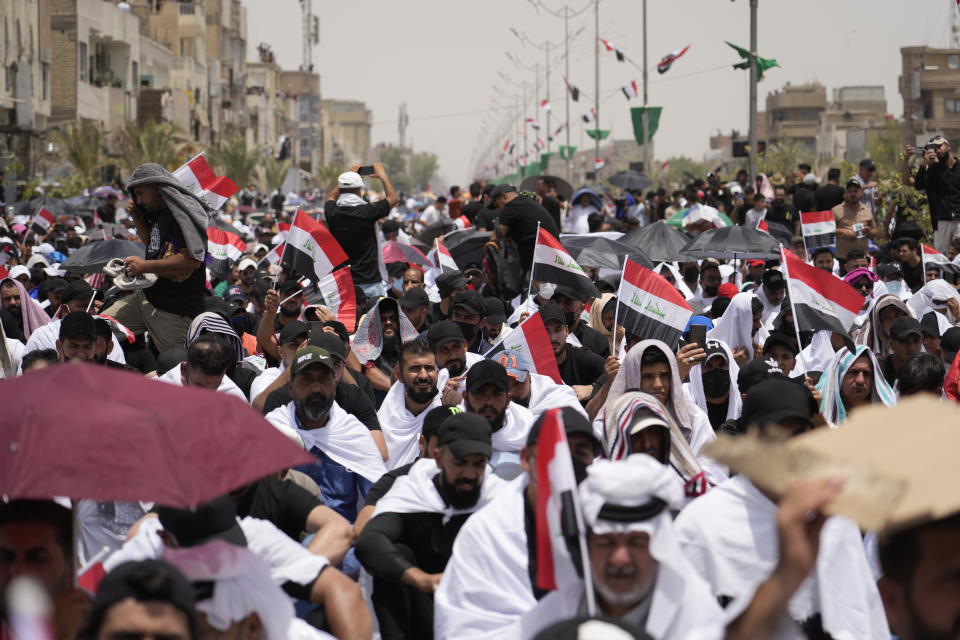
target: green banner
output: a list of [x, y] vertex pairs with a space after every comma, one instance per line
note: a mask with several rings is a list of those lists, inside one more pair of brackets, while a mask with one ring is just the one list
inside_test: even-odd
[[546, 153], [541, 153], [540, 158], [540, 164], [543, 171], [547, 171], [549, 164], [549, 159], [555, 152], [548, 152]]
[[[749, 70], [750, 66], [750, 62], [751, 52], [745, 49], [726, 41], [724, 42], [736, 51], [744, 61], [733, 65], [734, 69], [744, 69]], [[765, 70], [775, 67], [780, 67], [779, 63], [774, 59], [766, 59], [755, 55], [757, 63], [757, 80], [762, 81]]]
[[594, 130], [585, 130], [588, 136], [595, 140], [603, 140], [607, 138], [610, 134], [610, 130], [592, 129]]
[[559, 148], [559, 154], [562, 159], [568, 160], [573, 158], [576, 152], [577, 147], [573, 146], [569, 146], [561, 145]]
[[[662, 107], [632, 107], [631, 114], [635, 139], [639, 145], [643, 145], [647, 139], [652, 139], [658, 128]], [[644, 114], [645, 110], [647, 114], [647, 131], [645, 136], [644, 127]]]

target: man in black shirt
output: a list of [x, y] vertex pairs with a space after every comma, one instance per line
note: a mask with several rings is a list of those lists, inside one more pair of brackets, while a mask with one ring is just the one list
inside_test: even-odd
[[538, 229], [542, 228], [558, 239], [560, 235], [560, 229], [547, 210], [534, 200], [519, 194], [515, 186], [502, 184], [496, 187], [491, 194], [493, 208], [500, 211], [498, 222], [500, 234], [511, 239], [517, 245], [521, 260], [521, 266], [526, 272], [531, 268]]
[[572, 387], [581, 403], [586, 403], [594, 394], [597, 388], [605, 383], [604, 375], [605, 359], [583, 347], [574, 347], [566, 342], [568, 330], [564, 313], [558, 306], [551, 302], [540, 306], [539, 311], [552, 346], [563, 382]]
[[900, 264], [904, 282], [910, 289], [914, 293], [924, 286], [926, 280], [924, 270], [923, 262], [920, 252], [920, 247], [917, 241], [912, 238], [898, 238], [893, 241], [894, 246], [897, 247], [897, 260]]
[[477, 211], [475, 225], [478, 230], [494, 231], [496, 228], [496, 222], [500, 212], [493, 207], [493, 203], [490, 196], [495, 188], [494, 184], [488, 184], [484, 186], [481, 195], [481, 200], [482, 208]]
[[818, 211], [815, 193], [817, 189], [818, 181], [817, 177], [812, 173], [807, 173], [796, 187], [793, 197], [793, 202], [798, 212], [805, 212]]
[[474, 182], [469, 186], [470, 200], [464, 204], [461, 210], [461, 215], [465, 216], [470, 222], [476, 226], [478, 213], [485, 207], [482, 201], [482, 187], [480, 183]]
[[492, 451], [490, 425], [483, 417], [470, 413], [462, 413], [445, 418], [437, 434], [438, 447], [433, 453], [433, 459], [422, 459], [415, 463], [407, 476], [397, 482], [379, 502], [374, 516], [357, 539], [357, 557], [374, 578], [373, 602], [382, 636], [385, 640], [433, 637], [433, 594], [438, 586], [458, 532], [473, 512], [492, 498], [505, 482], [486, 471]]
[[157, 276], [154, 284], [118, 301], [102, 313], [112, 316], [138, 336], [147, 331], [158, 352], [183, 344], [192, 318], [204, 311], [204, 301], [207, 294], [205, 270], [202, 265], [206, 255], [208, 214], [208, 206], [160, 165], [149, 163], [140, 166], [133, 173], [128, 187], [131, 197], [127, 209], [136, 227], [138, 236], [146, 248], [144, 257], [132, 256], [125, 258], [125, 275], [134, 278], [149, 274]]
[[[931, 139], [924, 148], [924, 163], [915, 175], [915, 187], [927, 193], [931, 216], [935, 231], [934, 245], [937, 251], [946, 254], [953, 238], [960, 236], [960, 164], [951, 150], [949, 140], [939, 135]], [[913, 147], [907, 146], [907, 154], [913, 154]]]
[[543, 208], [547, 210], [554, 220], [558, 228], [561, 226], [561, 209], [557, 194], [555, 179], [549, 176], [542, 176], [537, 179], [536, 192], [540, 197]]
[[892, 353], [881, 362], [882, 373], [887, 381], [892, 387], [900, 376], [900, 372], [909, 360], [921, 352], [923, 345], [923, 330], [919, 321], [911, 316], [900, 316], [894, 320], [889, 329], [890, 339], [889, 346]]
[[782, 186], [777, 186], [774, 190], [774, 198], [767, 211], [765, 218], [766, 222], [774, 222], [786, 226], [789, 230], [794, 231], [795, 225], [798, 224], [798, 217], [793, 206], [786, 202], [786, 189]]
[[555, 293], [551, 299], [563, 312], [569, 332], [577, 338], [583, 347], [604, 358], [610, 356], [610, 344], [609, 339], [583, 321], [582, 314], [585, 302], [577, 292], [563, 285], [557, 285]]
[[367, 297], [373, 299], [387, 295], [379, 270], [378, 256], [379, 250], [377, 221], [387, 216], [398, 201], [398, 196], [381, 163], [374, 163], [372, 176], [379, 179], [383, 185], [385, 193], [384, 199], [372, 204], [365, 202], [360, 196], [363, 186], [363, 180], [357, 172], [360, 168], [358, 164], [339, 176], [337, 186], [328, 193], [324, 209], [327, 226], [348, 257], [354, 283], [362, 289]]
[[835, 168], [829, 168], [827, 175], [827, 180], [825, 184], [816, 189], [814, 193], [817, 211], [824, 211], [829, 210], [843, 202], [844, 194], [844, 189], [839, 184], [841, 173], [839, 169]]

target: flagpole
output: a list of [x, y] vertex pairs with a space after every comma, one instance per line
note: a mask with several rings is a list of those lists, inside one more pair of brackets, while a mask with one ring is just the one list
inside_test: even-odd
[[[530, 300], [532, 288], [533, 271], [533, 267], [535, 260], [536, 246], [539, 240], [540, 223], [538, 220], [537, 231], [535, 238], [535, 242], [534, 259], [531, 264], [530, 273], [530, 277], [528, 281], [528, 289], [527, 293], [526, 300], [521, 302], [521, 308], [525, 302]], [[522, 307], [521, 312], [522, 314]]]
[[797, 357], [804, 348], [800, 334], [798, 318], [795, 309], [794, 299], [790, 292], [789, 281], [790, 283], [789, 272], [786, 259], [783, 254], [786, 250], [781, 247], [781, 265], [787, 285], [788, 296], [790, 299], [791, 312], [793, 316], [795, 331], [797, 339], [798, 351]]
[[624, 278], [625, 267], [629, 258], [625, 257], [624, 266], [621, 271], [621, 278], [617, 289], [615, 309], [613, 328], [611, 336], [611, 356], [618, 356], [617, 344], [618, 340], [617, 335], [618, 326], [617, 326], [621, 292]]
[[[600, 158], [600, 142], [599, 129], [600, 125], [599, 110], [599, 15], [599, 0], [594, 0], [595, 36], [595, 91], [594, 95], [595, 127], [597, 134], [595, 138], [595, 153], [594, 158]], [[599, 183], [600, 179], [600, 169], [595, 167], [594, 173], [596, 181]]]

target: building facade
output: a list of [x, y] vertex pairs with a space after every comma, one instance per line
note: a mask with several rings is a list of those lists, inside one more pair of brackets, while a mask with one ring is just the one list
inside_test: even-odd
[[960, 49], [940, 49], [928, 47], [905, 47], [901, 49], [902, 71], [899, 81], [899, 90], [903, 103], [903, 127], [905, 142], [917, 145], [925, 143], [937, 133], [954, 142], [960, 137], [960, 95], [956, 92], [960, 84]]

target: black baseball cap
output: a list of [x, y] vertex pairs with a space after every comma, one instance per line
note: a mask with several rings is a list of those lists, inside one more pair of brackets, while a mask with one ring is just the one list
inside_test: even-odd
[[772, 291], [778, 291], [786, 288], [786, 282], [783, 275], [780, 271], [771, 269], [764, 272], [761, 279], [762, 279], [763, 286]]
[[920, 320], [920, 324], [924, 337], [940, 339], [941, 336], [936, 312], [930, 311], [922, 316]]
[[427, 332], [427, 338], [434, 349], [443, 344], [450, 341], [466, 341], [460, 327], [452, 321], [445, 320], [432, 324]]
[[225, 495], [201, 504], [194, 509], [184, 509], [162, 506], [156, 510], [165, 530], [174, 536], [179, 546], [184, 547], [198, 546], [213, 540], [219, 540], [239, 546], [247, 547], [247, 540], [239, 524], [235, 507], [232, 499]]
[[872, 160], [868, 159], [860, 160], [859, 167], [864, 168], [871, 170], [876, 170], [876, 165]]
[[491, 360], [483, 359], [471, 366], [466, 375], [466, 389], [471, 393], [475, 393], [484, 386], [488, 384], [492, 384], [498, 389], [505, 392], [509, 390], [509, 378], [505, 368], [499, 363]]
[[705, 348], [706, 356], [702, 363], [703, 365], [712, 358], [718, 356], [723, 357], [725, 361], [728, 360], [728, 356], [727, 352], [719, 341], [713, 340], [708, 340]]
[[584, 303], [590, 296], [583, 292], [561, 284], [557, 284], [555, 287], [555, 291], [554, 295], [558, 294], [570, 299], [576, 300]]
[[447, 447], [456, 458], [462, 458], [474, 454], [481, 454], [488, 458], [492, 455], [491, 436], [491, 427], [489, 421], [479, 414], [467, 412], [447, 416], [441, 424], [437, 432], [438, 445]]
[[67, 315], [61, 322], [59, 329], [59, 340], [86, 337], [96, 340], [98, 336], [97, 328], [95, 320], [90, 314], [83, 311], [75, 311]]
[[450, 309], [460, 308], [469, 313], [475, 315], [485, 316], [487, 311], [484, 303], [484, 299], [477, 291], [468, 290], [457, 293], [454, 297]]
[[503, 324], [506, 320], [505, 308], [503, 302], [499, 298], [493, 297], [484, 297], [483, 299], [486, 310], [486, 317], [488, 324], [496, 325]]
[[757, 384], [773, 375], [782, 373], [778, 367], [764, 360], [759, 359], [755, 359], [740, 368], [737, 379], [737, 387], [741, 393], [748, 393]]
[[345, 360], [345, 350], [343, 340], [337, 335], [324, 331], [320, 331], [311, 333], [309, 341], [310, 345], [326, 351], [332, 356], [341, 360]]
[[[589, 421], [582, 414], [571, 407], [560, 407], [565, 434], [569, 435], [580, 434], [588, 437], [594, 445], [594, 451], [601, 451], [601, 444], [595, 434]], [[528, 435], [526, 445], [529, 447], [536, 446], [542, 426], [549, 412], [549, 410], [539, 416], [532, 426]]]
[[468, 282], [466, 276], [459, 271], [450, 271], [438, 276], [435, 281], [441, 298], [446, 297], [456, 289], [466, 288]]
[[310, 327], [306, 322], [300, 321], [293, 321], [282, 328], [279, 334], [279, 344], [287, 344], [294, 341], [299, 337], [310, 333]]
[[788, 334], [778, 333], [772, 333], [764, 343], [763, 348], [764, 354], [772, 345], [779, 344], [785, 346], [796, 356], [800, 352], [796, 339]]
[[399, 306], [404, 309], [417, 309], [428, 305], [430, 301], [427, 292], [421, 287], [412, 287], [403, 292], [398, 301]]
[[322, 365], [333, 371], [335, 370], [335, 365], [333, 357], [329, 351], [312, 345], [308, 345], [298, 350], [294, 356], [291, 366], [291, 376], [294, 376], [307, 367], [316, 364]]
[[223, 299], [229, 303], [238, 302], [245, 302], [248, 300], [248, 296], [242, 288], [238, 286], [234, 286], [229, 288]]
[[862, 185], [857, 179], [851, 178], [845, 184], [845, 188], [850, 187], [851, 185], [855, 186], [859, 188], [863, 186]]
[[[188, 622], [191, 637], [195, 637], [196, 630], [195, 613], [196, 596], [194, 586], [178, 568], [162, 560], [156, 559], [147, 559], [121, 563], [103, 577], [98, 586], [97, 591], [90, 605], [89, 619], [104, 621], [109, 609], [118, 603], [131, 598], [139, 602], [156, 601], [168, 603], [183, 614]], [[145, 590], [141, 584], [145, 576], [162, 576], [165, 589]]]
[[756, 425], [761, 427], [782, 422], [783, 420], [795, 418], [811, 423], [816, 410], [816, 405], [811, 393], [803, 386], [791, 381], [784, 377], [778, 376], [761, 381], [751, 387], [744, 401], [742, 413], [739, 421], [744, 426]]
[[560, 307], [553, 303], [547, 302], [540, 306], [538, 310], [544, 325], [549, 321], [557, 321], [566, 326], [566, 318], [564, 313]]
[[508, 184], [501, 184], [496, 186], [493, 190], [490, 195], [492, 201], [496, 200], [498, 197], [507, 193], [516, 192], [518, 191], [514, 185]]
[[95, 292], [93, 288], [84, 280], [78, 279], [67, 284], [62, 293], [61, 302], [63, 304], [73, 300], [81, 300], [88, 302]]
[[889, 332], [892, 339], [900, 342], [904, 341], [911, 335], [916, 335], [921, 338], [923, 337], [923, 331], [919, 321], [912, 317], [908, 316], [900, 316], [894, 320], [890, 327]]
[[940, 347], [944, 354], [945, 360], [948, 364], [953, 362], [958, 351], [960, 351], [960, 327], [951, 327], [945, 331], [941, 337]]

